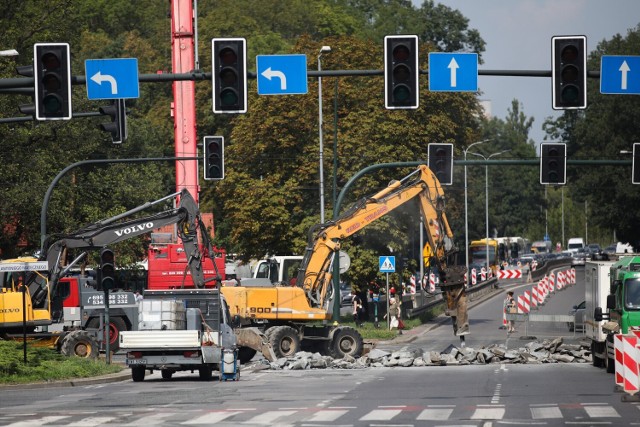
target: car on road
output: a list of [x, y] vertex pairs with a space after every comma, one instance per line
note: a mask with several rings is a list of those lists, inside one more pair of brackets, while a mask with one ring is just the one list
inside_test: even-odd
[[569, 331], [573, 332], [579, 330], [584, 332], [585, 322], [585, 312], [586, 302], [584, 301], [579, 304], [574, 305], [568, 314], [574, 317], [574, 322], [568, 322], [567, 324]]
[[572, 254], [572, 260], [571, 265], [574, 266], [581, 265], [585, 265], [586, 260], [587, 258], [587, 254], [584, 248], [580, 248]]

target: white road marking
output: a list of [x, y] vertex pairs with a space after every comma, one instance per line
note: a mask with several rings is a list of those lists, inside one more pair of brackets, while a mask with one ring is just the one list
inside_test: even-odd
[[389, 420], [401, 413], [401, 410], [397, 409], [382, 409], [380, 410], [373, 410], [366, 415], [360, 418], [359, 420], [362, 421]]

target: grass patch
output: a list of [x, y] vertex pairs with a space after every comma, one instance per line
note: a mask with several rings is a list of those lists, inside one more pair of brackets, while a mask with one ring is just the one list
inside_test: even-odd
[[20, 384], [36, 382], [41, 382], [98, 376], [121, 371], [124, 367], [117, 365], [107, 365], [104, 360], [91, 360], [74, 357], [66, 357], [51, 349], [27, 345], [27, 365], [24, 364], [23, 344], [11, 341], [0, 341], [0, 384]]

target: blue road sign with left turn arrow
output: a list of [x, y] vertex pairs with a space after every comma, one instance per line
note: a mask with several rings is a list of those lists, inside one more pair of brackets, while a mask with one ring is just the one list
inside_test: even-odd
[[429, 91], [475, 92], [478, 90], [478, 55], [474, 53], [455, 53], [433, 52], [428, 55]]
[[307, 79], [307, 64], [306, 55], [300, 54], [294, 54], [292, 55], [259, 55], [256, 57], [257, 79], [257, 89], [259, 95], [279, 95], [308, 94]]
[[602, 55], [601, 60], [600, 93], [604, 94], [640, 94], [640, 56], [630, 56]]
[[88, 99], [92, 100], [97, 99], [116, 99], [139, 98], [138, 62], [137, 58], [122, 58], [120, 59], [89, 59], [85, 61], [85, 70]]

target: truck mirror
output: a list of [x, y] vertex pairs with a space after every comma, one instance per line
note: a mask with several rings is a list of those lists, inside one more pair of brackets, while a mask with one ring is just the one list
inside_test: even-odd
[[233, 316], [231, 326], [233, 328], [237, 328], [241, 326], [241, 320], [240, 315], [237, 314]]
[[618, 288], [622, 283], [621, 284], [621, 280], [614, 280], [611, 285], [610, 288], [610, 294], [615, 294]]
[[594, 311], [594, 320], [599, 322], [603, 320], [603, 316], [602, 309], [601, 307], [596, 307]]
[[607, 309], [611, 310], [616, 308], [616, 298], [615, 294], [611, 294], [607, 296]]

